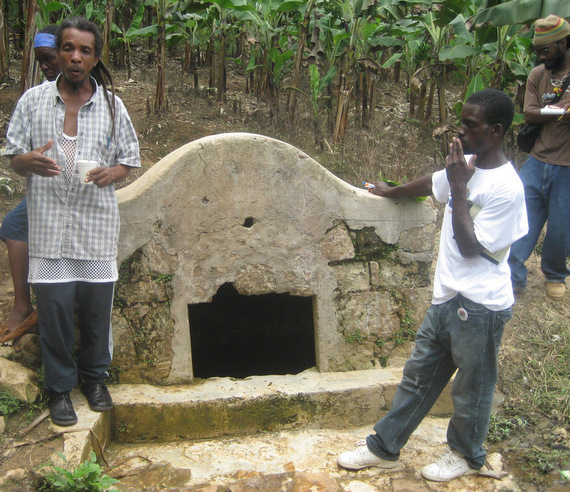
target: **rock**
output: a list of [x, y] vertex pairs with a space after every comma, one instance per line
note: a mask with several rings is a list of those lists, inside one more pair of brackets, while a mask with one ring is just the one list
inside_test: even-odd
[[424, 483], [405, 479], [395, 479], [391, 481], [393, 491], [398, 492], [427, 492], [430, 490]]
[[0, 416], [0, 434], [3, 434], [5, 430], [5, 418], [4, 416]]
[[304, 492], [321, 491], [321, 490], [329, 492], [342, 492], [342, 489], [336, 480], [327, 473], [325, 472], [320, 473], [300, 472], [296, 472], [293, 477], [293, 483], [291, 489], [292, 492]]
[[0, 477], [0, 488], [3, 490], [15, 490], [15, 485], [26, 477], [27, 473], [24, 469], [20, 468], [15, 468], [17, 469], [8, 470], [4, 475]]
[[14, 353], [13, 358], [28, 368], [39, 368], [42, 362], [41, 355], [41, 351], [39, 337], [37, 334], [28, 333], [15, 340], [13, 344]]
[[0, 390], [12, 395], [22, 400], [32, 402], [36, 399], [39, 394], [39, 390], [34, 382], [37, 378], [37, 374], [33, 371], [25, 367], [19, 363], [0, 358]]
[[13, 347], [9, 346], [0, 346], [0, 357], [7, 358], [9, 358], [8, 359], [12, 357], [14, 353], [14, 351]]
[[372, 485], [364, 482], [355, 480], [347, 484], [344, 488], [345, 492], [376, 492], [378, 489]]
[[325, 237], [321, 242], [319, 246], [321, 252], [328, 261], [339, 261], [354, 258], [355, 253], [353, 244], [345, 224], [341, 224], [336, 226], [326, 233]]

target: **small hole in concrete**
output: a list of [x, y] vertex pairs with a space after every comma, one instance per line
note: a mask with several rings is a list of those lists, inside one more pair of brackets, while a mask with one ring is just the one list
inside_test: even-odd
[[207, 205], [209, 203], [209, 199], [207, 197], [203, 197], [202, 202], [203, 205]]
[[198, 378], [219, 377], [231, 377], [242, 378], [253, 375], [271, 375], [296, 374], [316, 365], [313, 314], [313, 298], [272, 293], [261, 295], [240, 295], [230, 283], [221, 286], [210, 303], [191, 304], [188, 306], [190, 327], [192, 359], [194, 376]]
[[243, 225], [243, 227], [249, 228], [253, 226], [256, 221], [253, 217], [247, 217], [244, 222]]

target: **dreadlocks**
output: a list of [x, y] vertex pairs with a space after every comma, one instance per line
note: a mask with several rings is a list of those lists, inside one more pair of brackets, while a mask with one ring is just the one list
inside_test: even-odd
[[[72, 28], [82, 31], [90, 32], [94, 35], [95, 43], [95, 56], [99, 58], [98, 62], [91, 71], [91, 75], [102, 88], [106, 100], [109, 106], [112, 118], [112, 136], [115, 132], [115, 90], [113, 80], [111, 74], [100, 58], [101, 58], [103, 47], [103, 41], [102, 36], [97, 26], [93, 23], [81, 17], [71, 17], [62, 21], [60, 28], [56, 35], [56, 49], [59, 51], [61, 47], [62, 34], [65, 29]], [[108, 86], [112, 89], [110, 90], [113, 99], [109, 99]]]

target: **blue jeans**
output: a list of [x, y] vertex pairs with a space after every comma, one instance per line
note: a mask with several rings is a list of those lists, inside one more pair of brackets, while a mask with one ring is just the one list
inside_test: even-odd
[[512, 245], [509, 260], [511, 271], [511, 279], [514, 287], [525, 287], [527, 282], [527, 269], [524, 264], [534, 249], [544, 225], [548, 220], [546, 233], [542, 249], [541, 267], [546, 280], [552, 282], [564, 282], [570, 272], [567, 267], [567, 257], [570, 252], [570, 166], [553, 165], [542, 162], [530, 156], [521, 169], [519, 175], [524, 185], [525, 196], [529, 225], [529, 233]]
[[[460, 294], [443, 304], [432, 305], [427, 312], [417, 334], [414, 349], [404, 368], [402, 380], [398, 387], [388, 414], [374, 426], [375, 433], [367, 437], [367, 445], [371, 452], [384, 459], [397, 461], [401, 449], [429, 411], [457, 369], [452, 389], [454, 413], [449, 422], [447, 433], [447, 441], [450, 448], [463, 454], [470, 467], [478, 469], [484, 465], [486, 453], [483, 446], [488, 430], [497, 375], [497, 355], [505, 324], [512, 316], [511, 309], [492, 311], [481, 305], [468, 300]], [[459, 310], [465, 310], [468, 319], [461, 320]]]

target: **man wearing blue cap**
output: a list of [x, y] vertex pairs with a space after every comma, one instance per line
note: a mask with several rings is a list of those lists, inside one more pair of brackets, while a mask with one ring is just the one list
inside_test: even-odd
[[[0, 326], [0, 343], [10, 342], [30, 331], [38, 322], [38, 316], [32, 305], [28, 280], [28, 230], [27, 207], [26, 198], [10, 212], [5, 217], [0, 227], [0, 239], [6, 243], [8, 251], [8, 256], [14, 288], [14, 307], [11, 315], [5, 323]], [[56, 34], [59, 28], [55, 25], [48, 25], [39, 31], [34, 38], [34, 50], [36, 59], [45, 78], [49, 81], [54, 81], [61, 72], [55, 44]]]

